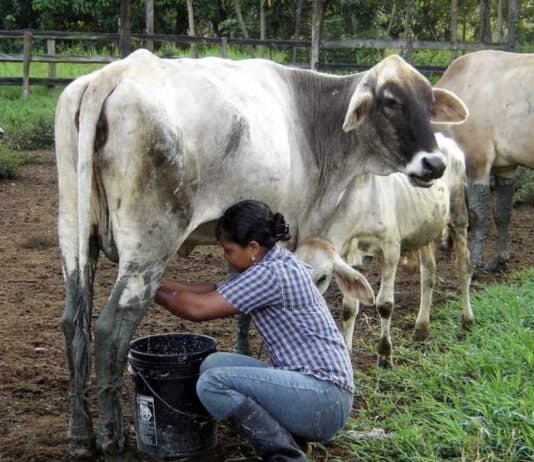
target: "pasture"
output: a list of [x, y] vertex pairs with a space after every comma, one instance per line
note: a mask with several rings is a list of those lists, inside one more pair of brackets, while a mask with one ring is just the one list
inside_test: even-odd
[[[470, 332], [463, 331], [459, 324], [460, 306], [455, 301], [457, 288], [452, 255], [440, 254], [430, 338], [419, 344], [411, 336], [419, 299], [418, 275], [400, 270], [397, 282], [397, 304], [392, 321], [396, 367], [392, 370], [378, 370], [375, 366], [375, 342], [379, 335], [378, 317], [373, 308], [364, 307], [357, 320], [353, 353], [356, 393], [352, 417], [344, 432], [331, 442], [313, 445], [312, 458], [317, 461], [428, 461], [445, 460], [488, 461], [525, 461], [534, 459], [534, 317], [534, 251], [531, 241], [534, 206], [524, 205], [514, 209], [511, 230], [512, 259], [508, 274], [483, 275], [473, 283], [473, 308], [478, 321]], [[0, 461], [67, 461], [66, 429], [69, 409], [67, 396], [68, 375], [63, 352], [63, 336], [59, 325], [63, 302], [63, 283], [56, 235], [57, 195], [55, 160], [52, 151], [43, 150], [28, 154], [30, 163], [19, 165], [14, 178], [0, 180], [0, 307]], [[232, 318], [198, 324], [181, 321], [153, 305], [134, 336], [168, 332], [193, 332], [211, 335], [218, 339], [218, 350], [229, 350], [233, 346], [235, 327]], [[226, 265], [218, 248], [206, 247], [195, 251], [189, 258], [176, 257], [165, 275], [169, 279], [195, 281], [224, 279]], [[250, 461], [252, 451], [222, 425], [219, 432], [218, 456], [207, 460]], [[96, 276], [94, 321], [98, 315], [113, 284], [117, 267], [104, 258], [100, 259]], [[126, 427], [133, 445], [132, 391], [129, 377], [125, 373], [123, 392]], [[326, 295], [337, 321], [341, 322], [341, 295], [332, 288]], [[372, 267], [369, 277], [376, 291], [378, 282], [378, 268]], [[384, 430], [385, 436], [373, 439], [364, 434], [375, 429]], [[254, 354], [260, 353], [259, 340], [252, 332]], [[96, 408], [94, 393], [91, 397], [92, 411]], [[493, 231], [490, 224], [489, 243], [493, 242]], [[149, 460], [137, 453], [134, 460]], [[1, 123], [7, 111], [3, 105]]]

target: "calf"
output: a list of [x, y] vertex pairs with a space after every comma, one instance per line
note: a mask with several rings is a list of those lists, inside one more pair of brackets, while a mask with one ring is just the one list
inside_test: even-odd
[[343, 293], [343, 329], [347, 346], [351, 351], [355, 319], [359, 308], [359, 301], [351, 295], [350, 283], [339, 275], [348, 273], [350, 265], [360, 267], [368, 257], [378, 256], [382, 265], [381, 284], [376, 300], [376, 305], [381, 321], [381, 335], [378, 348], [380, 366], [392, 365], [392, 346], [390, 334], [390, 322], [394, 304], [394, 281], [401, 254], [417, 251], [420, 259], [421, 287], [420, 307], [415, 326], [415, 338], [422, 339], [428, 335], [428, 329], [433, 286], [435, 281], [435, 270], [434, 241], [440, 237], [443, 230], [448, 226], [456, 252], [456, 264], [462, 295], [464, 324], [470, 324], [474, 319], [469, 294], [471, 267], [467, 242], [468, 213], [465, 198], [465, 167], [463, 154], [454, 141], [438, 133], [436, 137], [440, 149], [447, 159], [447, 168], [442, 178], [436, 181], [428, 188], [414, 188], [405, 176], [396, 174], [385, 177], [370, 174], [357, 178], [343, 194], [322, 235], [304, 240], [296, 250], [297, 256], [314, 267], [313, 277], [320, 290], [325, 293], [333, 275], [338, 282]]

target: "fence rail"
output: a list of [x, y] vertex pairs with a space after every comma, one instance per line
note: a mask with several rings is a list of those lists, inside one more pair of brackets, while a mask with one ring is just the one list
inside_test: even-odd
[[[0, 77], [0, 85], [22, 85], [24, 98], [28, 98], [31, 85], [46, 85], [50, 90], [56, 85], [65, 85], [74, 79], [56, 77], [56, 63], [81, 63], [104, 64], [118, 60], [118, 56], [91, 56], [57, 55], [55, 51], [56, 40], [95, 41], [104, 41], [119, 42], [121, 35], [117, 33], [103, 33], [56, 31], [47, 31], [27, 29], [10, 31], [0, 30], [0, 40], [23, 39], [24, 49], [22, 54], [0, 54], [0, 62], [19, 62], [23, 64], [23, 77]], [[471, 51], [487, 49], [507, 49], [504, 43], [493, 43], [440, 41], [367, 39], [351, 39], [336, 41], [326, 40], [321, 42], [320, 47], [325, 50], [345, 48], [382, 49], [398, 49], [406, 51], [407, 59], [411, 60], [411, 51], [423, 49], [448, 50], [454, 54], [460, 51]], [[145, 43], [162, 42], [190, 45], [195, 44], [215, 44], [220, 46], [220, 55], [225, 59], [228, 55], [228, 45], [238, 45], [256, 47], [302, 48], [311, 49], [311, 42], [304, 40], [247, 39], [226, 37], [207, 37], [167, 34], [144, 34], [132, 33], [130, 37], [131, 41], [140, 41]], [[319, 62], [313, 63], [311, 67], [320, 70], [335, 70], [358, 71], [367, 69], [372, 65], [353, 63], [333, 63]], [[48, 78], [30, 78], [30, 67], [32, 62], [41, 62], [48, 63]], [[32, 54], [32, 47], [35, 41], [47, 41], [47, 54]], [[445, 67], [432, 66], [417, 66], [422, 73], [433, 73], [445, 71]], [[310, 67], [294, 63], [295, 67]], [[171, 59], [175, 56], [165, 56]]]

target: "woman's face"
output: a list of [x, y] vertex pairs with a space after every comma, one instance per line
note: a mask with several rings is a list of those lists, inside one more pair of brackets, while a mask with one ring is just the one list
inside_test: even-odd
[[251, 266], [256, 258], [258, 244], [254, 241], [249, 244], [245, 247], [243, 247], [236, 243], [227, 240], [222, 236], [219, 242], [224, 251], [224, 256], [234, 269], [239, 272], [243, 272]]

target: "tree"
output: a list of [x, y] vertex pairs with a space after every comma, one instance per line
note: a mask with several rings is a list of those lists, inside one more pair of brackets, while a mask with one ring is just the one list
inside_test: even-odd
[[480, 0], [480, 41], [484, 43], [491, 43], [491, 36], [490, 13], [490, 0]]
[[517, 0], [509, 0], [508, 19], [508, 24], [507, 47], [509, 49], [513, 49], [515, 45], [515, 41], [518, 21], [519, 17], [519, 9]]
[[[297, 5], [295, 19], [295, 25], [294, 40], [299, 40], [300, 36], [300, 28], [302, 13], [302, 0], [297, 0]], [[296, 47], [293, 47], [293, 57], [292, 62], [296, 64], [296, 59], [297, 49]]]
[[130, 50], [130, 33], [131, 35], [130, 17], [131, 7], [130, 0], [121, 0], [120, 5], [120, 51], [121, 57], [125, 57], [129, 54]]
[[240, 0], [232, 0], [232, 2], [234, 9], [236, 15], [242, 32], [243, 37], [247, 39], [249, 38], [249, 36], [245, 22], [243, 18], [240, 2]]
[[314, 71], [318, 69], [319, 59], [320, 37], [321, 33], [321, 26], [324, 13], [326, 0], [313, 0], [312, 7], [312, 16], [311, 59], [311, 67]]
[[[196, 36], [195, 28], [195, 24], [194, 13], [193, 7], [192, 0], [186, 0], [187, 9], [188, 15], [188, 36]], [[198, 58], [198, 48], [195, 42], [191, 42], [191, 48], [192, 54], [194, 58]]]

